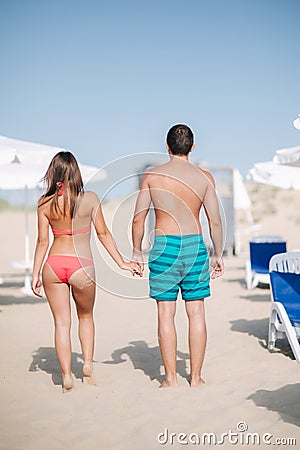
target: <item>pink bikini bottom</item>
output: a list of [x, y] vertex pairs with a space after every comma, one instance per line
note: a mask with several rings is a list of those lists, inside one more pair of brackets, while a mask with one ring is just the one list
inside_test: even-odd
[[60, 280], [65, 283], [68, 283], [70, 278], [76, 271], [85, 267], [93, 267], [94, 265], [92, 260], [80, 257], [67, 255], [49, 255], [46, 261], [50, 266]]

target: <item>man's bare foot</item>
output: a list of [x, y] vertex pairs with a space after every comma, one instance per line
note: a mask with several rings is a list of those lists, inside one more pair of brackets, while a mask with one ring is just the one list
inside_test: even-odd
[[94, 386], [96, 386], [96, 382], [94, 377], [93, 370], [92, 362], [84, 362], [83, 369], [83, 383], [86, 384]]
[[73, 381], [72, 375], [67, 374], [63, 376], [62, 389], [64, 394], [65, 393], [70, 392], [72, 391], [74, 386]]
[[160, 384], [159, 388], [164, 388], [175, 387], [179, 387], [178, 383], [176, 379], [172, 380], [168, 380], [164, 379], [162, 383]]
[[201, 378], [200, 378], [196, 380], [191, 380], [190, 383], [190, 387], [199, 387], [203, 385], [204, 383], [205, 385], [205, 381]]

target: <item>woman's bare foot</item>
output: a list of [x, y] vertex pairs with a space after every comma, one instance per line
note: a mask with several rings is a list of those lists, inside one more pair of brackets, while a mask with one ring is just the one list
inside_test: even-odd
[[203, 385], [204, 383], [205, 385], [205, 381], [201, 378], [197, 378], [199, 379], [194, 379], [190, 381], [190, 387], [199, 387]]
[[96, 382], [94, 377], [93, 370], [92, 362], [84, 362], [83, 369], [83, 383], [86, 384], [94, 386], [96, 386]]
[[71, 392], [72, 391], [74, 386], [73, 382], [73, 378], [71, 374], [65, 374], [67, 375], [63, 375], [63, 379], [62, 386], [63, 393]]

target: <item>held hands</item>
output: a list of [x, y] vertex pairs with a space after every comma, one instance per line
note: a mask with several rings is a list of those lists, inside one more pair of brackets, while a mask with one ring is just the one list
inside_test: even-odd
[[139, 266], [142, 273], [144, 270], [144, 265], [143, 256], [141, 251], [136, 251], [134, 250], [132, 254], [131, 262], [136, 262]]
[[39, 297], [42, 298], [42, 296], [40, 292], [41, 290], [41, 285], [42, 285], [39, 277], [35, 276], [33, 276], [32, 281], [31, 287], [34, 294]]
[[210, 260], [210, 267], [211, 279], [215, 279], [223, 275], [224, 271], [224, 266], [222, 257], [213, 256]]
[[141, 278], [143, 274], [143, 268], [142, 268], [140, 263], [138, 262], [133, 261], [127, 262], [123, 261], [123, 262], [120, 266], [121, 269], [123, 270], [127, 270], [131, 272], [132, 276], [137, 275], [139, 275]]
[[124, 270], [128, 270], [131, 272], [132, 276], [137, 275], [141, 277], [143, 276], [144, 265], [141, 252], [137, 252], [133, 251], [131, 260], [132, 261], [128, 262], [123, 261], [123, 262], [120, 267], [120, 268]]

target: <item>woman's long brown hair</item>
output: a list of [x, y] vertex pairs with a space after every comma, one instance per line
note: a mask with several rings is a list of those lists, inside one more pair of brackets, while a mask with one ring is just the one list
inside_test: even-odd
[[[69, 209], [71, 219], [73, 218], [75, 212], [77, 200], [80, 193], [83, 192], [83, 183], [81, 174], [76, 159], [72, 153], [68, 151], [61, 151], [54, 156], [43, 179], [46, 184], [46, 192], [40, 199], [46, 201], [52, 198], [51, 205], [51, 209], [55, 211], [56, 214], [62, 213], [65, 218]], [[62, 187], [56, 184], [60, 182], [63, 183], [63, 198], [64, 199], [62, 211], [58, 203], [59, 193]], [[69, 195], [69, 206], [68, 203], [66, 185], [68, 185]]]

